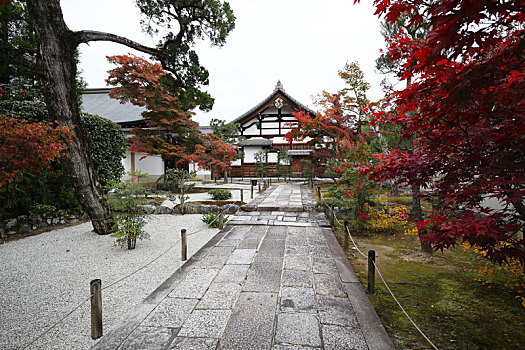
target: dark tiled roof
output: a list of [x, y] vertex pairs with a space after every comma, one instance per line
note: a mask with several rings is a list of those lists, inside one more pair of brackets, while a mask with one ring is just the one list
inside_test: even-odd
[[274, 142], [270, 139], [260, 139], [250, 138], [252, 139], [248, 139], [240, 141], [237, 145], [240, 146], [271, 146], [273, 143]]
[[302, 109], [311, 114], [315, 115], [315, 112], [295, 99], [293, 97], [286, 93], [282, 84], [280, 81], [278, 81], [272, 93], [266, 98], [261, 102], [242, 115], [232, 121], [232, 123], [239, 123], [245, 118], [249, 116], [259, 109], [272, 100], [275, 95], [280, 92], [282, 94], [293, 103]]
[[82, 95], [82, 111], [86, 113], [98, 115], [108, 119], [116, 123], [128, 123], [142, 120], [143, 118], [141, 114], [147, 108], [136, 106], [130, 103], [121, 104], [119, 100], [110, 98], [109, 95], [110, 88], [102, 88], [98, 89], [85, 89]]

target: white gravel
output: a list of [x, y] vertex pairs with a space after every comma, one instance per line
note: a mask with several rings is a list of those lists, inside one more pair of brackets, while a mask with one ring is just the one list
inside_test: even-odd
[[[201, 215], [151, 215], [145, 229], [152, 235], [150, 240], [138, 241], [135, 251], [114, 245], [115, 238], [95, 234], [90, 223], [52, 231], [20, 240], [0, 245], [0, 349], [24, 348], [41, 334], [89, 297], [89, 284], [92, 279], [101, 278], [103, 288], [152, 261], [168, 249], [167, 253], [150, 265], [115, 285], [102, 291], [103, 307], [103, 327], [105, 334], [122, 319], [130, 310], [152, 292], [182, 264], [180, 252], [180, 231], [184, 228], [188, 230], [188, 259], [217, 233], [219, 229], [209, 229], [200, 221]], [[96, 342], [90, 337], [90, 304], [87, 300], [83, 305], [31, 345], [28, 349], [87, 349]]]

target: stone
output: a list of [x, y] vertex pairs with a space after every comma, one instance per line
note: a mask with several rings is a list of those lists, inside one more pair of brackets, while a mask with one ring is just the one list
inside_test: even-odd
[[227, 205], [223, 206], [223, 211], [224, 209], [225, 213], [231, 214], [235, 214], [239, 209], [239, 206], [235, 204], [225, 204]]
[[166, 206], [162, 206], [162, 205], [157, 208], [157, 213], [160, 214], [170, 214], [172, 213], [172, 209]]
[[357, 328], [359, 325], [351, 303], [347, 298], [335, 298], [324, 296], [318, 296], [317, 300], [320, 319], [322, 324], [329, 324], [341, 326], [347, 326]]
[[0, 238], [3, 239], [7, 237], [7, 235], [5, 229], [1, 228], [0, 229]]
[[138, 207], [142, 209], [146, 214], [153, 214], [155, 212], [156, 208], [155, 206], [151, 205], [139, 205]]
[[176, 337], [171, 344], [168, 350], [210, 350], [215, 349], [216, 344], [218, 340], [214, 338], [196, 338]]
[[241, 290], [241, 285], [237, 283], [212, 283], [212, 284], [204, 296], [196, 307], [196, 309], [221, 309], [230, 310], [233, 304], [236, 300]]
[[281, 287], [280, 306], [280, 311], [285, 312], [316, 312], [316, 303], [315, 294], [313, 288], [295, 287]]
[[346, 294], [344, 289], [340, 278], [338, 274], [314, 274], [314, 282], [316, 293], [317, 295], [336, 296], [344, 297]]
[[131, 334], [124, 342], [120, 348], [122, 349], [137, 350], [145, 349], [152, 350], [162, 350], [166, 348], [172, 336], [173, 330], [165, 328], [138, 327]]
[[368, 350], [365, 339], [360, 329], [356, 328], [342, 327], [330, 325], [322, 325], [323, 338], [324, 346], [325, 350], [343, 350], [347, 349], [364, 350]]
[[197, 208], [197, 213], [200, 214], [206, 214], [212, 212], [219, 212], [219, 207], [214, 205], [199, 205]]
[[230, 282], [243, 283], [246, 278], [247, 272], [249, 268], [249, 265], [225, 265], [220, 271], [214, 280], [214, 282], [220, 282], [225, 283]]
[[169, 297], [188, 298], [202, 298], [202, 297], [217, 274], [219, 270], [215, 269], [198, 269], [197, 268], [189, 272], [187, 276], [177, 285], [169, 295]]
[[31, 229], [31, 228], [28, 224], [24, 224], [19, 227], [18, 232], [22, 234], [25, 233], [29, 232]]
[[5, 229], [6, 231], [10, 231], [14, 229], [17, 225], [17, 221], [18, 222], [16, 218], [14, 218], [6, 221], [5, 225]]
[[311, 271], [310, 259], [309, 256], [288, 255], [286, 256], [285, 257], [285, 263], [284, 268], [288, 270], [294, 270]]
[[288, 314], [282, 313], [277, 316], [277, 327], [275, 337], [275, 341], [278, 343], [282, 343], [317, 347], [321, 346], [321, 340], [319, 328], [319, 323], [317, 317], [311, 314], [305, 313], [300, 313]]
[[235, 249], [226, 262], [227, 265], [247, 265], [251, 264], [252, 260], [256, 253], [256, 249]]
[[262, 242], [258, 251], [258, 256], [265, 257], [284, 257], [285, 243], [285, 239], [269, 239], [267, 236]]
[[274, 258], [256, 257], [249, 270], [246, 281], [243, 287], [243, 291], [272, 292], [278, 292], [279, 290], [281, 277], [283, 258]]
[[219, 350], [243, 349], [258, 350], [267, 350], [271, 347], [277, 301], [277, 294], [273, 293], [251, 293], [243, 292], [240, 295], [226, 326], [222, 337], [217, 348]]
[[312, 273], [308, 271], [288, 270], [284, 270], [282, 276], [281, 286], [296, 287], [306, 287], [311, 288], [313, 285], [313, 278]]
[[312, 255], [311, 259], [312, 259], [313, 272], [316, 273], [328, 274], [332, 274], [337, 273], [337, 269], [335, 264], [332, 258], [320, 258], [313, 255]]
[[252, 212], [257, 210], [257, 206], [252, 204], [247, 204], [243, 205], [239, 208], [246, 212]]
[[185, 322], [177, 335], [179, 336], [194, 337], [198, 337], [219, 338], [221, 332], [227, 320], [231, 310], [194, 310]]
[[181, 327], [183, 323], [197, 304], [199, 300], [195, 299], [169, 298], [165, 298], [147, 317], [142, 324], [143, 326], [152, 327], [167, 327], [172, 328]]

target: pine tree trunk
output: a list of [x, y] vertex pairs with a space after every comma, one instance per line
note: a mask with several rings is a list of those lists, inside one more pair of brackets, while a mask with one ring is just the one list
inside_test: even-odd
[[[419, 186], [412, 186], [412, 216], [415, 220], [419, 221], [423, 221], [424, 218], [422, 209], [420, 199], [421, 194]], [[422, 252], [432, 254], [432, 247], [430, 243], [424, 239], [427, 234], [426, 229], [422, 228], [418, 229], [418, 233], [421, 245]]]
[[63, 166], [70, 178], [76, 197], [86, 212], [90, 215], [95, 232], [99, 234], [109, 234], [110, 228], [106, 220], [108, 213], [108, 207], [100, 191], [100, 187], [94, 177], [89, 151], [89, 146], [84, 129], [82, 128], [77, 99], [76, 80], [76, 66], [75, 51], [79, 43], [79, 39], [73, 32], [69, 30], [64, 22], [59, 0], [27, 0], [32, 29], [34, 30], [38, 46], [38, 64], [43, 72], [43, 82], [45, 89], [46, 103], [49, 114], [63, 125], [74, 127], [74, 136], [68, 148], [67, 156], [62, 159]]

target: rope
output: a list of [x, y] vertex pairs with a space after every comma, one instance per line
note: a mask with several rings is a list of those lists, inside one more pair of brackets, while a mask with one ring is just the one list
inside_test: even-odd
[[[78, 309], [91, 298], [92, 294], [90, 296], [83, 300], [74, 308], [64, 316], [31, 341], [31, 342], [23, 346], [23, 350], [34, 344], [35, 342], [48, 333]], [[174, 243], [162, 253], [154, 259], [149, 262], [138, 269], [119, 279], [109, 284], [100, 290], [105, 290], [115, 285], [137, 273], [153, 263], [159, 259], [163, 256], [180, 242], [180, 239], [179, 239]], [[186, 235], [189, 236], [194, 235], [204, 230], [206, 228], [203, 228], [194, 232]], [[207, 225], [206, 229], [212, 224], [219, 219], [218, 215], [211, 223]], [[229, 218], [225, 223], [229, 221]]]
[[[387, 283], [376, 264], [373, 260], [374, 267], [381, 279], [386, 288], [404, 314], [412, 324], [429, 344], [436, 350], [439, 350], [417, 325], [405, 310], [389, 287]], [[351, 240], [355, 248], [364, 258], [368, 258], [359, 248], [355, 242], [347, 227], [345, 225], [344, 227], [347, 234]], [[341, 225], [341, 221], [338, 220], [335, 212], [332, 207], [329, 206], [325, 203], [326, 206], [332, 211], [334, 219]]]

